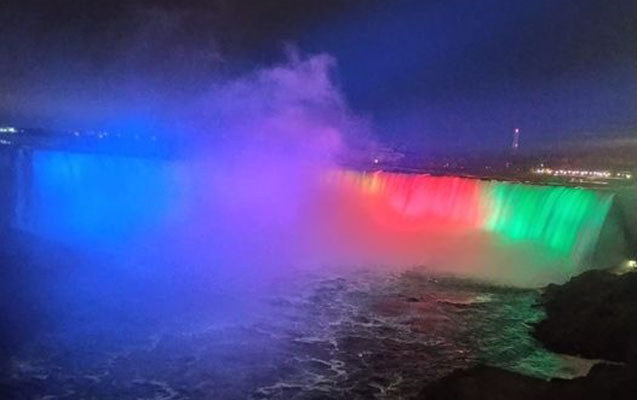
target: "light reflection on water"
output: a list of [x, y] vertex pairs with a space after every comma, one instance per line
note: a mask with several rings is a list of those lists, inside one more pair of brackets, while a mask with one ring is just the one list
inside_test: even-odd
[[222, 399], [392, 398], [413, 396], [426, 384], [454, 370], [482, 362], [541, 377], [576, 375], [578, 365], [541, 348], [529, 334], [532, 324], [542, 317], [542, 310], [534, 306], [538, 291], [489, 287], [451, 278], [435, 278], [416, 271], [385, 273], [374, 270], [305, 272], [279, 279], [266, 290], [242, 295], [253, 303], [248, 318], [224, 319], [191, 318], [184, 313], [164, 316], [174, 323], [150, 331], [140, 320], [120, 321], [118, 326], [75, 324], [72, 329], [51, 332], [31, 344], [14, 359], [8, 384], [13, 389], [36, 396], [52, 395], [56, 398], [132, 398], [178, 399], [199, 398]]

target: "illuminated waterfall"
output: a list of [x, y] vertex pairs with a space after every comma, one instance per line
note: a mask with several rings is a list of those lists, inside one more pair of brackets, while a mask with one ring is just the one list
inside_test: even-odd
[[334, 173], [331, 177], [331, 182], [359, 193], [362, 202], [371, 208], [371, 214], [382, 217], [381, 224], [424, 228], [436, 224], [454, 224], [459, 227], [492, 232], [511, 241], [536, 243], [560, 255], [570, 257], [575, 263], [584, 262], [594, 251], [615, 195], [580, 188], [530, 185], [517, 183], [452, 177], [440, 177], [425, 175], [378, 172], [366, 173], [348, 171]]
[[180, 208], [182, 201], [179, 179], [179, 165], [170, 161], [96, 154], [53, 151], [35, 151], [29, 154], [24, 152], [18, 159], [17, 178], [17, 199], [14, 209], [16, 224], [21, 229], [63, 241], [93, 243], [105, 242], [110, 243], [142, 234], [161, 221], [169, 220]]
[[[500, 278], [514, 269], [510, 265], [533, 260], [534, 266], [517, 265], [524, 272], [511, 274], [541, 276], [544, 283], [561, 281], [590, 266], [608, 267], [595, 261], [602, 233], [608, 231], [611, 238], [604, 247], [605, 254], [618, 254], [616, 243], [622, 242], [621, 226], [612, 223], [614, 194], [572, 187], [542, 186], [464, 178], [379, 172], [371, 173], [337, 170], [322, 174], [328, 178], [307, 184], [312, 175], [283, 175], [281, 170], [242, 168], [239, 172], [208, 163], [54, 151], [36, 151], [18, 158], [15, 223], [18, 228], [71, 244], [111, 247], [123, 243], [135, 244], [153, 235], [166, 237], [175, 253], [219, 253], [224, 248], [224, 258], [262, 253], [261, 257], [274, 264], [286, 253], [293, 253], [296, 266], [306, 260], [339, 264], [428, 265], [464, 264], [462, 272], [481, 276], [482, 265], [499, 266], [488, 278]], [[523, 256], [508, 254], [518, 248], [526, 252]], [[180, 241], [184, 247], [177, 249], [174, 241]], [[460, 253], [464, 259], [452, 259]], [[164, 244], [153, 246], [161, 250]]]

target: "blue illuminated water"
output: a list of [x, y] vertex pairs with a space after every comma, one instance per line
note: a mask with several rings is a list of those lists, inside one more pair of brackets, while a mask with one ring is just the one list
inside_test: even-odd
[[[257, 289], [240, 293], [217, 291], [215, 296], [183, 303], [170, 301], [150, 293], [146, 285], [145, 294], [156, 307], [150, 308], [135, 294], [140, 290], [134, 279], [119, 277], [120, 289], [97, 293], [94, 279], [99, 279], [102, 290], [109, 284], [107, 274], [93, 278], [74, 274], [66, 275], [70, 286], [82, 283], [94, 290], [58, 290], [67, 284], [49, 282], [47, 298], [59, 302], [48, 306], [48, 318], [54, 318], [44, 330], [26, 340], [12, 358], [2, 383], [9, 393], [24, 393], [30, 398], [42, 398], [193, 399], [371, 399], [408, 398], [416, 394], [424, 385], [457, 369], [483, 362], [542, 377], [575, 375], [585, 369], [585, 365], [573, 363], [542, 348], [529, 334], [531, 324], [541, 318], [542, 310], [534, 306], [538, 295], [536, 291], [506, 289], [483, 286], [457, 279], [433, 278], [420, 272], [382, 273], [371, 270], [351, 270], [347, 272], [325, 269], [277, 279], [267, 285], [268, 291]], [[107, 293], [120, 299], [103, 298]], [[176, 292], [164, 292], [167, 298]]]

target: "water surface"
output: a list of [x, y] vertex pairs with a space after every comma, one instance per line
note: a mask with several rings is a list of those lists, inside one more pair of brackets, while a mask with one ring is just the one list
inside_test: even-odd
[[[303, 271], [264, 284], [267, 288], [246, 289], [239, 297], [236, 292], [223, 301], [210, 302], [208, 313], [203, 309], [205, 302], [170, 309], [163, 307], [159, 318], [143, 313], [118, 316], [79, 312], [65, 324], [54, 324], [51, 330], [34, 337], [14, 355], [2, 383], [6, 392], [16, 398], [72, 399], [76, 398], [125, 399], [381, 399], [414, 397], [425, 384], [452, 372], [482, 362], [541, 377], [577, 375], [583, 365], [544, 350], [529, 334], [532, 325], [544, 315], [536, 305], [538, 291], [491, 287], [455, 278], [434, 277], [422, 271], [384, 272], [382, 268]], [[81, 295], [67, 302], [70, 315], [76, 307]]]

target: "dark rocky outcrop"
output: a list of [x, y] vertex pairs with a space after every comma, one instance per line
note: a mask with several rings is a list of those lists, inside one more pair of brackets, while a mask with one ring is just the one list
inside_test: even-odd
[[626, 399], [637, 399], [637, 369], [607, 364], [599, 364], [592, 368], [587, 376], [570, 380], [555, 379], [548, 381], [526, 376], [498, 368], [480, 365], [467, 370], [457, 371], [424, 388], [417, 398], [427, 400], [529, 400], [545, 399], [549, 400]]
[[495, 399], [526, 399], [637, 399], [637, 272], [618, 275], [603, 271], [588, 271], [560, 286], [552, 284], [546, 288], [541, 299], [541, 304], [546, 310], [546, 318], [535, 327], [534, 335], [553, 351], [591, 358], [619, 361], [622, 365], [603, 363], [595, 365], [587, 376], [570, 380], [555, 379], [548, 381], [526, 376], [498, 368], [480, 365], [470, 369], [457, 371], [425, 387], [418, 398], [431, 400], [460, 399], [472, 400]]
[[537, 325], [533, 334], [549, 348], [558, 352], [579, 355], [584, 357], [625, 362], [637, 362], [637, 273], [630, 273], [622, 275], [616, 275], [603, 271], [589, 271], [578, 276], [561, 286], [551, 285], [546, 288], [542, 297], [542, 304], [546, 310], [547, 317]]

